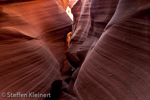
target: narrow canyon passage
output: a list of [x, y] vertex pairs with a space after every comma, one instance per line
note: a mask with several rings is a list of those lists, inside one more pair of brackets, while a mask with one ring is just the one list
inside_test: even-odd
[[72, 0], [0, 0], [0, 100], [150, 100], [150, 25], [150, 0]]

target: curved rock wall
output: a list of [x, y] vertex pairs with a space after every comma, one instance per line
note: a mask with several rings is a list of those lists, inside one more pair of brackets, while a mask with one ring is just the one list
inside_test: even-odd
[[93, 48], [95, 44], [98, 40], [103, 32], [104, 29], [107, 24], [112, 17], [116, 9], [119, 0], [112, 1], [108, 0], [103, 1], [95, 0], [78, 0], [74, 6], [72, 8], [72, 12], [74, 16], [74, 20], [72, 33], [73, 33], [71, 44], [68, 50], [68, 59], [72, 64], [74, 67], [79, 66], [83, 62], [85, 58], [87, 53]]
[[[71, 31], [72, 24], [71, 20], [64, 10], [57, 4], [55, 0], [35, 0], [37, 1], [15, 2], [16, 3], [8, 2], [4, 2], [0, 6], [0, 53], [0, 89], [0, 93], [6, 92], [17, 93], [15, 92], [27, 93], [31, 92], [40, 93], [49, 93], [51, 89], [51, 84], [57, 80], [60, 80], [68, 78], [68, 70], [71, 70], [70, 66], [65, 62], [66, 58], [64, 53], [66, 49], [65, 46], [65, 41], [67, 33]], [[63, 88], [66, 88], [67, 85], [63, 82]], [[35, 98], [38, 100], [44, 100], [44, 98]], [[3, 98], [0, 96], [0, 100], [6, 99], [10, 98]], [[20, 98], [16, 98], [15, 100], [20, 100]], [[31, 97], [27, 99], [32, 99]], [[59, 72], [62, 71], [62, 75], [61, 72]], [[67, 94], [62, 94], [65, 95]], [[61, 97], [64, 98], [66, 97]]]
[[[108, 7], [104, 7], [105, 14], [109, 10], [112, 14], [115, 11], [115, 13], [112, 18], [109, 13], [105, 17], [101, 16], [103, 12], [90, 17], [95, 21], [105, 21], [109, 21], [106, 28], [102, 31], [104, 31], [100, 37], [98, 41], [91, 51], [87, 56], [80, 69], [79, 73], [75, 82], [74, 89], [78, 100], [149, 100], [150, 86], [149, 87], [150, 77], [150, 61], [149, 63], [150, 57], [150, 31], [149, 33], [150, 25], [149, 27], [150, 17], [149, 10], [150, 6], [150, 2], [147, 0], [142, 1], [140, 0], [119, 0], [116, 11], [112, 9], [116, 7], [117, 1], [111, 0], [106, 0], [106, 4], [105, 1], [102, 1], [103, 5], [99, 5], [99, 9], [100, 8], [106, 5], [110, 7], [110, 9], [105, 9]], [[93, 26], [92, 31], [97, 32], [96, 22]], [[94, 0], [93, 0], [90, 2], [95, 1], [94, 3], [99, 3]], [[102, 26], [98, 26], [98, 30]], [[93, 13], [92, 9], [91, 13]], [[91, 7], [92, 8], [92, 4]]]
[[68, 6], [69, 0], [56, 0], [63, 9], [66, 10], [67, 6]]
[[[69, 61], [71, 62], [72, 66], [76, 67], [79, 66], [80, 62], [80, 60], [77, 55], [77, 52], [79, 48], [82, 44], [86, 38], [88, 34], [88, 32], [90, 25], [90, 11], [89, 13], [90, 9], [89, 0], [78, 0], [74, 6], [73, 5], [72, 11], [74, 18], [73, 27], [72, 32], [73, 32], [71, 44], [69, 47], [68, 51], [68, 55], [67, 56]], [[83, 26], [85, 27], [82, 27]]]
[[[68, 0], [23, 0], [24, 2], [17, 0], [11, 0], [11, 2], [7, 0], [0, 0], [0, 68], [0, 94], [10, 92], [14, 93], [18, 92], [25, 93], [33, 92], [38, 93], [51, 93], [52, 98], [48, 98], [45, 100], [121, 100], [149, 100], [150, 88], [149, 84], [150, 68], [149, 70], [150, 62], [150, 23], [150, 2], [146, 0], [71, 0], [68, 4]], [[72, 10], [74, 18], [72, 27], [72, 21], [66, 13], [65, 10], [68, 5]], [[66, 41], [66, 40], [67, 32], [69, 37], [67, 40], [69, 42], [72, 35], [70, 46]], [[36, 100], [43, 100], [46, 98], [36, 98]], [[8, 99], [10, 98], [2, 98], [0, 95], [0, 100]], [[76, 68], [75, 72], [72, 66]], [[30, 100], [31, 98], [22, 98]], [[72, 29], [72, 34], [69, 33]], [[68, 63], [67, 58], [71, 64]], [[14, 98], [16, 99], [20, 100], [20, 98]]]

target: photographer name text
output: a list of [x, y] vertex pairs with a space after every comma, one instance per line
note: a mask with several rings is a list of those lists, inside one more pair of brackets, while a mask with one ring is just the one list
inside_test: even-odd
[[7, 98], [5, 97], [10, 98], [29, 98], [27, 97], [32, 98], [45, 98], [49, 97], [50, 99], [51, 95], [50, 93], [46, 94], [38, 93], [40, 92], [36, 93], [32, 92], [27, 93], [23, 93], [19, 92], [15, 93], [8, 92], [6, 93], [2, 93], [2, 97], [3, 97]]

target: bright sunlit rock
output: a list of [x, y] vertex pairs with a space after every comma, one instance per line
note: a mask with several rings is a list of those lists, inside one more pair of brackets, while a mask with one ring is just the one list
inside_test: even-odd
[[72, 15], [70, 7], [68, 6], [66, 10], [67, 13], [72, 20], [73, 20], [73, 15]]

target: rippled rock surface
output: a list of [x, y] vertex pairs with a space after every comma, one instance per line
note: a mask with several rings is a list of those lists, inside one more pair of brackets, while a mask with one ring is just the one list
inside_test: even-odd
[[92, 21], [90, 33], [101, 36], [100, 37], [90, 52], [86, 57], [81, 67], [74, 86], [74, 90], [77, 96], [77, 100], [149, 100], [150, 86], [149, 87], [150, 77], [150, 31], [149, 33], [150, 25], [150, 13], [149, 15], [150, 2], [147, 0], [142, 1], [140, 0], [119, 0], [119, 2], [116, 0], [104, 0], [106, 1], [91, 0], [91, 11], [90, 9]]
[[[27, 93], [32, 92], [39, 93], [51, 93], [52, 97], [45, 100], [122, 100], [150, 100], [150, 85], [149, 87], [150, 79], [150, 24], [150, 1], [146, 0], [79, 0], [24, 0], [21, 2], [18, 0], [0, 0], [0, 68], [0, 94], [10, 92], [14, 93], [18, 92]], [[65, 11], [68, 5], [70, 7], [73, 15], [73, 23]], [[36, 100], [44, 100], [45, 98], [36, 98]], [[0, 97], [2, 100], [5, 98]], [[32, 98], [26, 98], [29, 100]]]
[[[72, 21], [63, 9], [57, 4], [55, 0], [39, 0], [33, 1], [29, 0], [25, 2], [13, 1], [1, 1], [0, 8], [0, 66], [0, 93], [6, 92], [17, 93], [15, 92], [27, 93], [31, 92], [40, 93], [49, 93], [51, 89], [51, 84], [57, 80], [65, 79], [67, 74], [65, 73], [68, 66], [66, 62], [65, 63], [66, 58], [64, 53], [66, 49], [65, 46], [65, 40], [68, 32], [72, 31], [71, 30]], [[63, 80], [62, 85], [63, 89], [67, 86]], [[44, 100], [44, 98], [34, 98], [37, 100]], [[68, 97], [64, 93], [62, 98], [63, 98]], [[20, 100], [20, 98], [16, 98], [15, 100]], [[3, 100], [2, 96], [0, 96], [0, 99]], [[8, 97], [4, 99], [9, 99]], [[27, 98], [30, 99], [32, 98]]]

